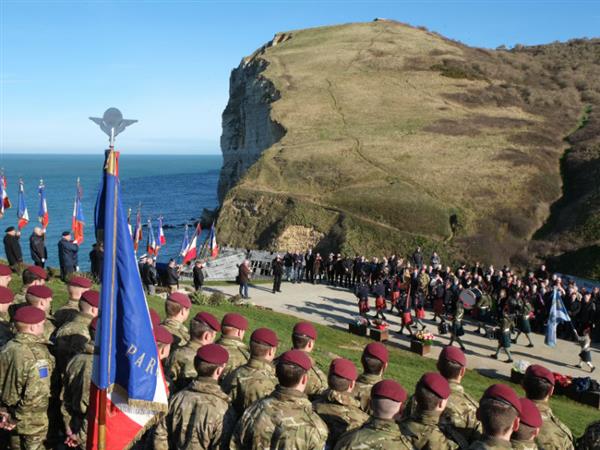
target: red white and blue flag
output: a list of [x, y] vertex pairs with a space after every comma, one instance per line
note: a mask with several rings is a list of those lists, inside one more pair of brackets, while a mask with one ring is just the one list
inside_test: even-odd
[[76, 188], [76, 194], [75, 198], [72, 218], [72, 222], [71, 226], [74, 240], [77, 244], [81, 245], [84, 239], [84, 231], [85, 219], [83, 214], [82, 203], [82, 198], [83, 194], [79, 178], [78, 177]]
[[185, 225], [183, 241], [182, 242], [180, 252], [180, 256], [184, 257], [186, 253], [189, 246], [189, 237], [188, 226], [187, 224]]
[[199, 222], [191, 241], [185, 251], [183, 255], [183, 264], [186, 264], [197, 258], [197, 245], [198, 239], [201, 233], [201, 226]]
[[163, 246], [167, 243], [163, 228], [163, 218], [159, 216], [158, 221], [158, 244], [159, 246]]
[[147, 250], [147, 254], [150, 256], [156, 256], [158, 253], [158, 248], [157, 244], [152, 227], [151, 219], [148, 219], [148, 227]]
[[139, 244], [142, 240], [143, 236], [142, 230], [141, 207], [138, 207], [138, 209], [136, 215], [136, 223], [134, 232], [133, 237], [133, 247], [135, 252], [137, 252], [139, 245]]
[[216, 258], [219, 252], [219, 248], [216, 239], [215, 226], [213, 221], [213, 223], [211, 227], [209, 238], [209, 243], [210, 253], [212, 258]]
[[47, 206], [46, 195], [46, 191], [45, 186], [42, 180], [40, 180], [40, 184], [38, 188], [39, 195], [40, 201], [38, 215], [38, 219], [41, 225], [44, 232], [45, 232], [49, 223], [49, 215]]
[[129, 232], [132, 239], [133, 237], [133, 231], [131, 223], [131, 208], [129, 208], [127, 214], [127, 221]]
[[6, 209], [13, 207], [9, 199], [7, 191], [7, 182], [6, 177], [2, 174], [0, 174], [0, 214], [4, 214]]
[[154, 336], [149, 312], [140, 278], [132, 241], [129, 235], [126, 212], [121, 204], [118, 174], [118, 153], [108, 149], [106, 156], [104, 179], [96, 204], [95, 218], [97, 239], [103, 240], [105, 252], [100, 300], [100, 309], [90, 392], [90, 404], [88, 410], [88, 427], [87, 450], [130, 448], [155, 421], [159, 413], [168, 410], [167, 388]]
[[17, 213], [18, 221], [18, 229], [20, 230], [28, 224], [29, 220], [29, 216], [26, 204], [24, 190], [24, 184], [22, 180], [19, 181], [18, 202], [18, 209]]

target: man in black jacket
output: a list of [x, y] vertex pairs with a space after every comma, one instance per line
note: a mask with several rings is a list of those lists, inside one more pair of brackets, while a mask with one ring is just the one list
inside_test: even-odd
[[277, 255], [275, 259], [274, 259], [272, 263], [273, 285], [273, 293], [281, 292], [281, 284], [283, 272], [283, 261], [280, 255]]
[[16, 230], [12, 225], [5, 230], [5, 236], [3, 240], [8, 264], [14, 272], [23, 261], [22, 253], [20, 243], [20, 232]]
[[35, 227], [29, 239], [31, 257], [35, 265], [44, 268], [47, 257], [47, 250], [45, 244], [45, 235], [41, 227]]
[[102, 283], [102, 276], [104, 256], [104, 250], [102, 242], [98, 242], [93, 245], [92, 251], [89, 254], [91, 269], [92, 274], [98, 282]]
[[148, 257], [142, 267], [141, 276], [144, 287], [146, 291], [149, 295], [155, 295], [155, 288], [158, 283], [158, 276], [157, 271], [155, 266], [155, 262], [154, 258]]
[[71, 234], [68, 230], [62, 233], [62, 237], [58, 244], [58, 252], [61, 276], [61, 279], [66, 283], [70, 274], [77, 271], [78, 267], [78, 254], [79, 246], [71, 238]]
[[195, 263], [193, 270], [193, 281], [195, 289], [197, 292], [201, 292], [204, 282], [204, 280], [203, 265], [201, 260], [196, 260]]

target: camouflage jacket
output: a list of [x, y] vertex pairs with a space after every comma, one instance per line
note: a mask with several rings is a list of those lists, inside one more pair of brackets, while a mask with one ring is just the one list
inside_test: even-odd
[[573, 436], [569, 428], [560, 421], [553, 413], [548, 403], [540, 401], [534, 401], [543, 419], [543, 423], [536, 441], [539, 447], [545, 450], [570, 450], [574, 449]]
[[277, 385], [278, 381], [275, 375], [275, 370], [273, 365], [268, 361], [255, 358], [251, 358], [249, 362], [230, 373], [221, 383], [223, 390], [231, 396], [233, 406], [239, 417], [253, 403], [271, 394]]
[[371, 412], [370, 404], [371, 394], [371, 390], [374, 384], [382, 380], [382, 376], [378, 375], [368, 374], [362, 373], [357, 379], [353, 393], [356, 399], [359, 401], [361, 410], [367, 413]]
[[278, 385], [273, 394], [253, 404], [243, 415], [236, 426], [230, 445], [231, 450], [293, 449], [298, 450], [322, 450], [325, 446], [328, 433], [327, 425], [321, 419], [312, 409], [312, 405], [305, 394], [294, 389], [285, 388]]
[[12, 326], [10, 322], [10, 318], [8, 313], [0, 313], [0, 350], [13, 336], [13, 331]]
[[94, 347], [90, 342], [84, 346], [84, 351], [73, 357], [67, 365], [63, 375], [63, 387], [61, 393], [61, 411], [64, 422], [78, 438], [81, 448], [85, 448], [87, 433], [87, 411], [89, 403], [89, 395], [92, 372]]
[[600, 421], [597, 421], [590, 424], [586, 429], [584, 433], [577, 441], [576, 449], [580, 450], [594, 450], [600, 448]]
[[393, 420], [388, 420], [371, 417], [361, 428], [348, 432], [341, 437], [335, 446], [335, 450], [414, 450], [411, 442], [401, 433], [397, 423]]
[[170, 399], [168, 415], [163, 416], [154, 433], [154, 450], [185, 449], [209, 449], [213, 450], [221, 449], [225, 450], [235, 422], [236, 416], [230, 406], [230, 399], [221, 389], [216, 380], [206, 377], [198, 377], [184, 390], [177, 393]]
[[533, 441], [529, 441], [511, 440], [511, 443], [513, 450], [538, 450], [539, 448], [537, 444]]
[[241, 339], [227, 336], [221, 336], [221, 338], [216, 342], [227, 350], [229, 354], [229, 359], [224, 369], [222, 377], [225, 377], [234, 370], [248, 362], [250, 355], [249, 348]]
[[479, 440], [474, 442], [467, 448], [470, 450], [496, 450], [511, 449], [513, 448], [510, 441], [495, 438], [486, 436], [484, 436]]
[[182, 323], [177, 321], [170, 318], [167, 318], [162, 324], [173, 336], [173, 343], [171, 346], [172, 349], [185, 346], [189, 342], [190, 338], [189, 332], [186, 326]]
[[54, 324], [54, 317], [50, 314], [46, 314], [46, 319], [44, 322], [44, 331], [43, 335], [46, 342], [50, 342], [56, 330], [56, 328]]
[[185, 346], [176, 348], [171, 354], [166, 372], [171, 380], [174, 392], [184, 389], [189, 383], [197, 377], [197, 373], [194, 364], [194, 359], [198, 350], [202, 346], [199, 342], [191, 340]]
[[478, 407], [478, 403], [466, 392], [461, 384], [454, 381], [449, 381], [451, 392], [446, 408], [442, 414], [440, 420], [440, 424], [445, 425], [450, 425], [463, 436], [466, 441], [473, 442], [480, 438], [482, 431], [481, 424], [476, 416]]
[[328, 384], [327, 377], [323, 372], [316, 364], [310, 353], [305, 353], [310, 359], [312, 364], [312, 368], [308, 373], [308, 381], [305, 392], [308, 397], [312, 400], [318, 397], [326, 389]]
[[54, 313], [55, 321], [55, 325], [59, 328], [66, 323], [74, 319], [79, 312], [79, 301], [75, 300], [69, 299], [67, 303], [60, 308]]
[[468, 447], [468, 442], [456, 431], [448, 427], [441, 428], [439, 424], [441, 414], [428, 412], [429, 413], [415, 413], [411, 417], [403, 419], [399, 425], [402, 434], [410, 440], [416, 449], [428, 449], [451, 450]]
[[72, 320], [64, 324], [56, 330], [54, 337], [56, 361], [58, 370], [62, 372], [72, 357], [84, 351], [86, 344], [90, 341], [89, 326], [94, 316], [78, 312]]
[[45, 433], [48, 427], [48, 418], [47, 411], [51, 394], [51, 379], [55, 364], [54, 359], [50, 353], [43, 338], [23, 333], [17, 333], [15, 337], [6, 344], [0, 353], [0, 407], [6, 407], [13, 418], [17, 420], [16, 434], [31, 435]]
[[370, 417], [360, 409], [358, 401], [349, 393], [345, 393], [327, 389], [319, 398], [312, 403], [314, 411], [321, 417], [328, 427], [329, 433], [327, 443], [330, 449], [345, 432], [361, 427]]

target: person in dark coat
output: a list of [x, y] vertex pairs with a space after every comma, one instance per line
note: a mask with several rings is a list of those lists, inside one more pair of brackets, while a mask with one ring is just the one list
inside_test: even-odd
[[35, 227], [29, 239], [31, 257], [35, 265], [44, 268], [47, 257], [47, 250], [45, 244], [45, 235], [43, 230], [39, 227]]
[[23, 263], [22, 251], [20, 244], [20, 233], [15, 227], [11, 226], [5, 230], [5, 236], [3, 240], [5, 249], [5, 253], [8, 261], [8, 264], [14, 272], [18, 267], [18, 265]]
[[156, 286], [158, 283], [158, 276], [155, 264], [154, 258], [146, 258], [146, 262], [144, 264], [142, 268], [141, 276], [144, 287], [146, 291], [149, 295], [154, 295]]
[[193, 281], [195, 289], [197, 292], [201, 292], [204, 282], [204, 278], [203, 265], [201, 260], [196, 260], [195, 263], [193, 270]]
[[62, 237], [58, 244], [58, 252], [60, 268], [61, 278], [64, 282], [67, 282], [69, 275], [78, 270], [78, 254], [79, 246], [72, 240], [70, 231], [66, 231], [62, 233]]
[[178, 268], [174, 259], [171, 259], [168, 264], [166, 272], [165, 282], [169, 289], [170, 293], [176, 292], [179, 286], [179, 272]]
[[102, 275], [104, 256], [104, 250], [102, 242], [98, 242], [93, 245], [93, 248], [89, 255], [91, 266], [91, 270], [92, 274], [98, 282], [102, 282]]
[[280, 255], [277, 255], [275, 259], [274, 259], [272, 263], [273, 285], [273, 293], [281, 292], [281, 284], [283, 272], [283, 261]]

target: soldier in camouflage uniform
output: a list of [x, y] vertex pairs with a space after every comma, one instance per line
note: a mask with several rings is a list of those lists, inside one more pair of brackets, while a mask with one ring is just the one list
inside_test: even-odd
[[310, 354], [313, 352], [317, 337], [317, 332], [315, 328], [311, 323], [305, 322], [300, 322], [295, 325], [292, 335], [292, 339], [293, 349], [304, 351], [311, 361], [311, 368], [308, 375], [309, 379], [305, 394], [312, 400], [318, 397], [325, 389], [327, 385], [327, 377], [316, 364]]
[[543, 423], [536, 441], [539, 447], [545, 450], [572, 450], [574, 447], [572, 434], [568, 427], [561, 422], [553, 413], [549, 404], [549, 400], [553, 393], [555, 380], [551, 371], [540, 365], [534, 364], [527, 368], [523, 382], [523, 386], [527, 398], [533, 401], [536, 405], [542, 417]]
[[584, 433], [577, 441], [576, 446], [577, 450], [596, 450], [600, 448], [600, 420], [589, 424]]
[[82, 296], [79, 302], [79, 312], [74, 318], [57, 329], [54, 337], [57, 368], [61, 374], [72, 357], [84, 351], [86, 345], [90, 340], [89, 327], [92, 320], [98, 315], [99, 297], [99, 292], [94, 290], [87, 290]]
[[473, 442], [480, 438], [481, 432], [481, 424], [477, 418], [477, 412], [478, 404], [464, 389], [461, 382], [466, 372], [467, 361], [465, 355], [458, 347], [448, 347], [443, 349], [438, 358], [437, 367], [441, 375], [448, 380], [451, 392], [445, 409], [440, 418], [440, 423], [451, 426], [462, 435], [467, 442]]
[[73, 276], [68, 280], [67, 290], [69, 297], [67, 303], [57, 310], [54, 315], [55, 319], [55, 323], [57, 327], [61, 327], [65, 323], [71, 321], [79, 313], [79, 302], [84, 292], [92, 288], [92, 281], [84, 277], [78, 276]]
[[87, 427], [87, 411], [89, 404], [89, 399], [90, 385], [92, 373], [94, 349], [94, 338], [98, 319], [94, 318], [91, 322], [88, 329], [90, 340], [85, 344], [82, 352], [74, 356], [67, 365], [63, 375], [63, 382], [61, 394], [61, 411], [65, 428], [65, 433], [66, 437], [65, 444], [71, 447], [77, 446], [82, 449], [86, 449]]
[[12, 278], [12, 271], [9, 266], [8, 266], [4, 264], [0, 264], [0, 287], [8, 287], [9, 284]]
[[27, 290], [32, 286], [45, 285], [45, 283], [48, 278], [48, 274], [43, 268], [35, 266], [28, 266], [23, 271], [21, 275], [22, 281], [22, 288], [21, 292], [15, 295], [15, 307], [20, 304], [25, 303], [25, 299]]
[[53, 293], [50, 288], [44, 285], [35, 285], [28, 288], [26, 295], [26, 303], [41, 310], [46, 314], [46, 319], [44, 322], [44, 332], [43, 336], [48, 343], [56, 328], [53, 322], [55, 320], [51, 314], [52, 298]]
[[512, 448], [516, 450], [537, 450], [538, 447], [535, 440], [538, 435], [543, 422], [541, 415], [534, 402], [525, 398], [520, 398], [521, 407], [519, 429], [512, 433], [511, 440]]
[[172, 350], [168, 365], [165, 371], [168, 375], [173, 385], [173, 393], [186, 387], [197, 375], [193, 362], [198, 349], [205, 345], [213, 343], [216, 337], [216, 333], [221, 330], [219, 321], [212, 314], [204, 312], [199, 312], [190, 322], [190, 330], [191, 338], [185, 346]]
[[14, 321], [17, 332], [15, 337], [8, 343], [4, 347], [0, 353], [0, 407], [8, 411], [9, 420], [14, 425], [10, 438], [12, 450], [26, 449], [31, 450], [44, 449], [43, 443], [49, 426], [48, 415], [49, 399], [51, 395], [51, 379], [54, 368], [54, 358], [50, 355], [43, 336], [44, 330], [45, 315], [42, 310], [29, 306], [23, 306], [15, 312]]
[[357, 450], [361, 449], [378, 450], [413, 450], [412, 443], [401, 433], [396, 421], [401, 414], [402, 404], [407, 400], [407, 394], [401, 385], [392, 380], [382, 380], [373, 386], [371, 394], [371, 404], [372, 414], [370, 418], [362, 427], [344, 434], [335, 445], [335, 450]]
[[313, 401], [313, 409], [323, 420], [327, 425], [329, 432], [327, 443], [328, 448], [332, 448], [342, 434], [346, 432], [357, 428], [361, 426], [368, 420], [369, 416], [360, 409], [358, 401], [352, 395], [352, 391], [358, 374], [356, 368], [352, 362], [346, 359], [339, 358], [332, 361], [329, 371], [328, 380], [329, 387], [317, 400]]
[[485, 391], [480, 401], [478, 410], [480, 419], [482, 424], [483, 435], [480, 439], [471, 444], [468, 450], [499, 450], [512, 448], [510, 440], [513, 431], [517, 430], [519, 425], [519, 416], [521, 412], [521, 403], [519, 398], [512, 388], [502, 384], [494, 384]]
[[179, 292], [174, 292], [169, 295], [165, 303], [166, 318], [161, 325], [162, 325], [174, 336], [173, 350], [179, 347], [185, 346], [188, 342], [190, 338], [189, 332], [184, 323], [189, 316], [191, 306], [191, 302], [189, 298], [186, 294]]
[[278, 357], [276, 372], [279, 384], [271, 395], [256, 402], [246, 411], [238, 422], [230, 443], [231, 450], [256, 450], [270, 448], [304, 450], [320, 450], [325, 448], [328, 431], [327, 426], [313, 410], [305, 392], [312, 363], [307, 354], [298, 350], [291, 350]]
[[227, 443], [235, 421], [235, 415], [230, 406], [230, 399], [219, 387], [218, 381], [228, 360], [228, 353], [224, 348], [216, 344], [209, 344], [198, 349], [194, 362], [198, 376], [186, 389], [176, 394], [171, 398], [167, 415], [161, 419], [155, 431], [153, 441], [155, 450], [182, 449], [227, 449]]
[[408, 438], [417, 450], [428, 449], [451, 450], [468, 447], [468, 442], [455, 430], [449, 425], [439, 425], [440, 417], [446, 406], [450, 392], [450, 387], [446, 379], [438, 373], [431, 372], [423, 375], [417, 384], [414, 397], [416, 402], [416, 408], [412, 415], [400, 421], [400, 429], [403, 435]]
[[275, 369], [272, 362], [276, 355], [278, 340], [276, 333], [266, 328], [258, 328], [252, 334], [250, 340], [250, 348], [251, 358], [249, 362], [230, 373], [226, 378], [221, 381], [221, 385], [225, 393], [229, 394], [232, 400], [232, 404], [239, 418], [251, 404], [271, 394], [277, 385], [278, 381], [275, 375]]
[[217, 343], [225, 348], [229, 354], [229, 359], [221, 379], [223, 379], [234, 370], [247, 363], [250, 356], [248, 346], [243, 342], [244, 334], [248, 327], [248, 320], [240, 314], [234, 313], [227, 313], [223, 318], [221, 324], [222, 333], [220, 338]]
[[0, 350], [13, 336], [12, 327], [10, 323], [9, 309], [14, 299], [14, 294], [9, 288], [0, 286]]
[[371, 389], [377, 382], [381, 381], [389, 360], [389, 356], [387, 348], [381, 343], [374, 342], [367, 345], [363, 351], [361, 359], [361, 363], [363, 367], [363, 372], [358, 378], [354, 387], [353, 394], [360, 404], [360, 409], [369, 414], [370, 414], [370, 401]]

